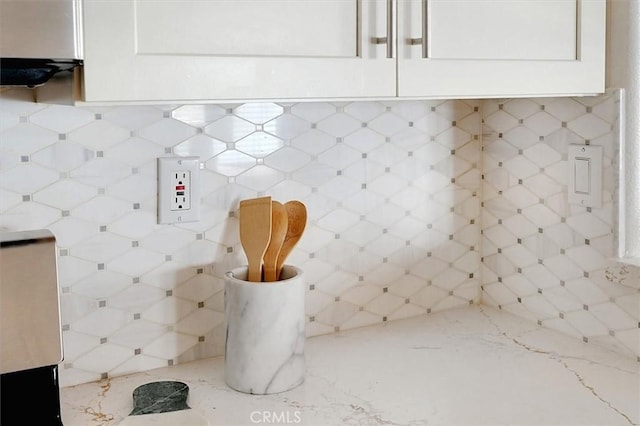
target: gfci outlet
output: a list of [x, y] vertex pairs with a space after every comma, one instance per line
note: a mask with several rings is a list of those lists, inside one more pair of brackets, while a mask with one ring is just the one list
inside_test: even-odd
[[158, 186], [158, 224], [169, 224], [187, 222], [194, 222], [199, 220], [199, 157], [162, 157], [157, 160]]
[[181, 211], [190, 210], [191, 206], [191, 189], [192, 191], [191, 175], [191, 171], [176, 171], [171, 173], [171, 181], [170, 208], [171, 211]]

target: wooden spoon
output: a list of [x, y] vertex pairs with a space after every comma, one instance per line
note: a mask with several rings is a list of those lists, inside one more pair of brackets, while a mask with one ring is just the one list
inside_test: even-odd
[[295, 200], [285, 202], [284, 206], [286, 210], [288, 219], [288, 224], [287, 233], [278, 256], [277, 265], [277, 278], [280, 279], [282, 268], [287, 257], [300, 239], [306, 226], [307, 218], [307, 212], [306, 207], [302, 202]]
[[277, 260], [283, 243], [287, 234], [288, 225], [287, 212], [283, 204], [277, 201], [272, 201], [272, 212], [271, 235], [271, 239], [264, 255], [264, 282], [272, 282], [277, 280]]
[[240, 239], [248, 261], [248, 281], [257, 282], [261, 281], [261, 274], [263, 258], [271, 237], [271, 227], [272, 205], [270, 196], [256, 198], [240, 201], [239, 215]]

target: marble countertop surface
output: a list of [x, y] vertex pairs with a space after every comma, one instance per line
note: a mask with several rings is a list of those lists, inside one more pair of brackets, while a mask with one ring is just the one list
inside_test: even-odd
[[189, 385], [189, 406], [215, 425], [297, 424], [310, 425], [640, 425], [640, 363], [491, 308], [472, 306], [308, 339], [306, 345], [306, 378], [303, 384], [290, 391], [269, 395], [248, 395], [233, 390], [224, 383], [224, 358], [212, 358], [127, 376], [61, 389], [62, 420], [65, 426], [117, 425], [131, 412], [133, 405], [132, 394], [135, 388], [146, 383], [165, 380], [181, 381]]

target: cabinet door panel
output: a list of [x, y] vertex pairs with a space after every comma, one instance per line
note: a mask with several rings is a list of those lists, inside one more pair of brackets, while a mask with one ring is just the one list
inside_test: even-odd
[[136, 40], [139, 54], [165, 54], [255, 56], [352, 57], [356, 56], [356, 44], [358, 25], [356, 1], [328, 1], [254, 0], [180, 1], [173, 0], [157, 1], [139, 0], [135, 2], [136, 24]]
[[382, 96], [396, 96], [396, 59], [386, 57], [386, 47], [373, 42], [374, 38], [386, 36], [386, 0], [161, 0], [84, 0], [85, 57], [84, 64], [84, 97], [86, 101], [155, 101], [178, 100], [188, 101], [329, 98]]
[[605, 0], [399, 0], [398, 90], [399, 96], [462, 97], [507, 97], [571, 95], [600, 93], [604, 90]]
[[478, 59], [482, 60], [501, 59], [542, 60], [574, 60], [576, 56], [576, 39], [578, 30], [576, 26], [577, 0], [513, 1], [455, 0], [457, 1], [427, 0], [428, 7], [426, 29], [429, 42], [429, 57], [447, 59]]

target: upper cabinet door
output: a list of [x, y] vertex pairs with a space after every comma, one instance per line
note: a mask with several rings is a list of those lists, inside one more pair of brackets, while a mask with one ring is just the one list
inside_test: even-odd
[[388, 53], [384, 38], [393, 39], [388, 32], [390, 18], [388, 4], [383, 0], [85, 0], [83, 5], [84, 41], [84, 101], [246, 100], [270, 98], [286, 99], [378, 96], [396, 96], [396, 62]]
[[605, 0], [399, 0], [398, 21], [398, 96], [474, 97], [538, 96], [599, 93], [604, 91], [605, 51]]

